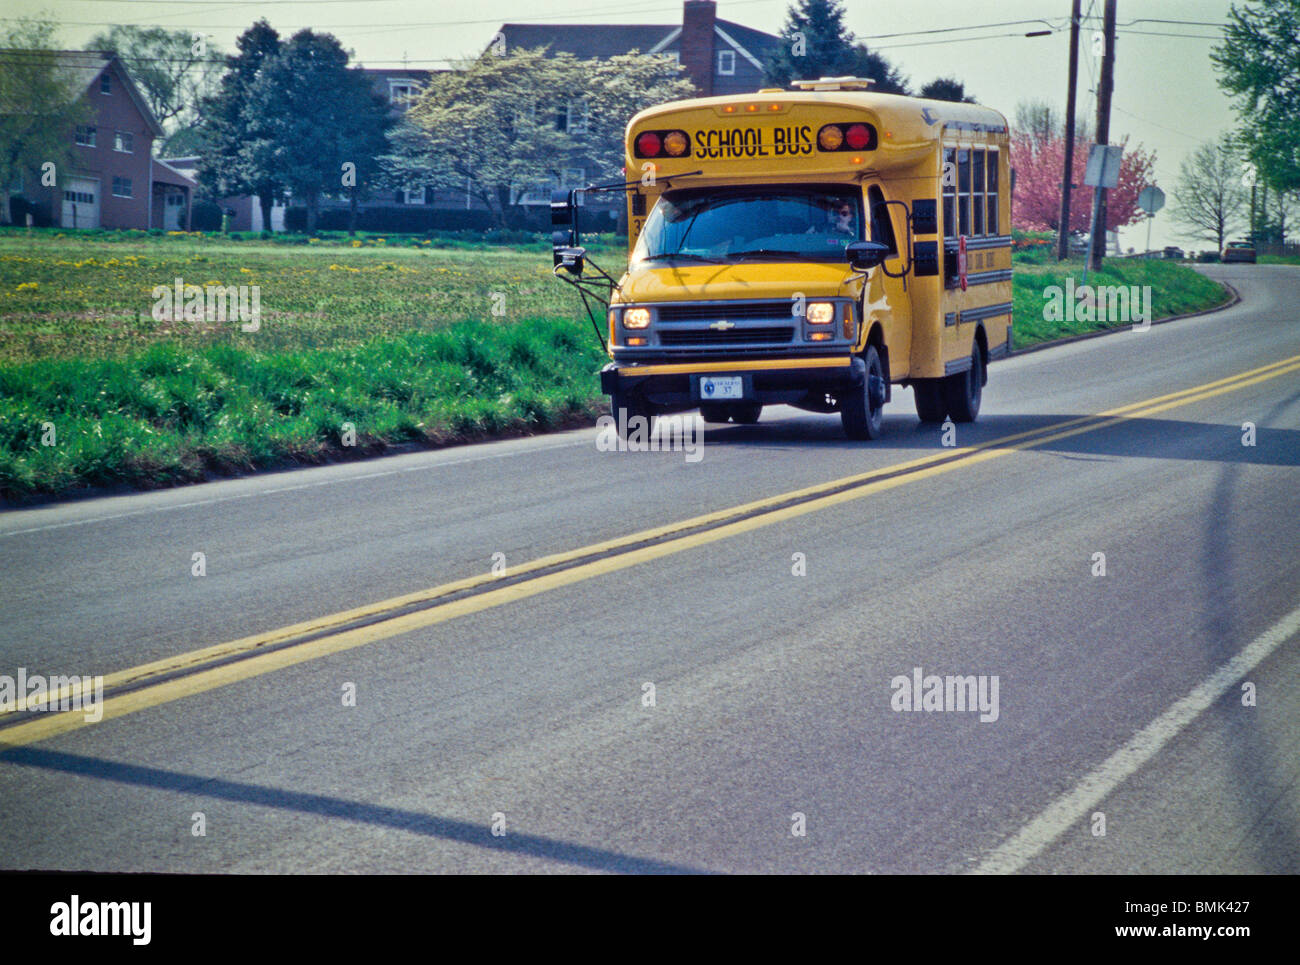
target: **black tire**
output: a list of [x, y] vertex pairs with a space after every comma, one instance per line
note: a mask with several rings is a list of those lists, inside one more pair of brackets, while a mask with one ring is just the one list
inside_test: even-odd
[[984, 382], [984, 363], [978, 345], [972, 348], [971, 365], [966, 371], [949, 376], [944, 380], [945, 397], [948, 413], [956, 423], [973, 423], [978, 416], [982, 399], [982, 389]]
[[[861, 386], [848, 391], [841, 400], [841, 420], [844, 431], [851, 440], [874, 440], [881, 435], [883, 427], [883, 415], [884, 377], [883, 366], [875, 346], [867, 346], [864, 356], [866, 375]], [[873, 379], [876, 388], [873, 392]]]
[[[634, 419], [638, 417], [645, 419], [645, 438], [648, 439], [653, 427], [654, 416], [652, 407], [638, 396], [621, 392], [615, 392], [610, 395], [611, 413], [615, 421], [616, 430], [620, 438], [626, 439], [630, 430], [635, 431]], [[620, 410], [625, 413], [621, 417]]]
[[948, 413], [945, 389], [945, 379], [930, 379], [916, 380], [912, 385], [918, 417], [923, 422], [940, 423], [944, 421]]
[[758, 423], [763, 408], [762, 404], [755, 402], [732, 403], [728, 408], [730, 418], [738, 424], [751, 425]]
[[700, 414], [704, 421], [708, 423], [725, 423], [729, 421], [730, 414], [726, 405], [721, 403], [702, 403], [700, 406]]

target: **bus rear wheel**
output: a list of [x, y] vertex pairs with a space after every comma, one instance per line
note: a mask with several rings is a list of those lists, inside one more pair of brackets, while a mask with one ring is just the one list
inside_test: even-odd
[[866, 371], [862, 386], [848, 390], [841, 400], [841, 418], [844, 431], [851, 440], [874, 440], [881, 435], [883, 427], [883, 409], [885, 390], [883, 366], [875, 345], [869, 345], [864, 356]]
[[947, 404], [945, 390], [945, 379], [935, 379], [915, 380], [912, 385], [918, 417], [924, 422], [943, 422], [947, 415]]
[[946, 377], [944, 387], [948, 412], [956, 423], [973, 423], [978, 415], [982, 399], [982, 388], [984, 381], [984, 369], [982, 355], [979, 348], [977, 344], [972, 348], [971, 364], [968, 370]]
[[723, 403], [701, 403], [699, 411], [704, 421], [708, 423], [725, 423], [729, 421], [730, 415], [727, 408]]

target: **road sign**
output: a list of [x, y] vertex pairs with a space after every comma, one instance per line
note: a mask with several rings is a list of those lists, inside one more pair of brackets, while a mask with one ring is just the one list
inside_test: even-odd
[[1145, 188], [1140, 192], [1137, 201], [1139, 207], [1147, 213], [1152, 216], [1164, 206], [1165, 200], [1165, 193], [1159, 188], [1153, 185]]
[[1118, 146], [1094, 144], [1091, 148], [1084, 181], [1086, 185], [1110, 189], [1117, 187], [1122, 155], [1122, 149]]

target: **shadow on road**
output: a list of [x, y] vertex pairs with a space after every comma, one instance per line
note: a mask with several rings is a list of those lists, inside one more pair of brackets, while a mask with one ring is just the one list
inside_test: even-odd
[[[1036, 451], [1083, 457], [1135, 457], [1300, 467], [1300, 430], [1256, 426], [1253, 446], [1244, 445], [1242, 425], [1193, 422], [1158, 418], [1119, 418], [1116, 423], [1031, 447]], [[837, 419], [810, 418], [750, 426], [706, 425], [704, 441], [705, 446], [816, 448], [852, 451], [942, 451], [943, 430], [940, 425], [920, 423], [914, 419], [886, 419], [884, 436], [871, 442], [856, 442], [845, 439]], [[1009, 446], [1020, 442], [1009, 437], [1058, 426], [1067, 432], [1069, 423], [1092, 416], [1063, 414], [1036, 416], [984, 416], [976, 423], [955, 426], [955, 443], [959, 447], [1008, 441]]]
[[475, 846], [488, 850], [552, 860], [595, 870], [642, 874], [683, 873], [696, 874], [707, 873], [706, 869], [673, 864], [516, 831], [495, 838], [485, 823], [473, 823], [363, 802], [269, 787], [23, 746], [0, 752], [0, 762], [158, 790], [170, 791], [242, 804], [265, 807], [378, 826]]

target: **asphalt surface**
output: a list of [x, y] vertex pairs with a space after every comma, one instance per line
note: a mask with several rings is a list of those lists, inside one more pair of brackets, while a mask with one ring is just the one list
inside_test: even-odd
[[[1300, 634], [1300, 371], [1222, 384], [1155, 413], [1142, 406], [1108, 424], [894, 477], [889, 483], [674, 545], [633, 564], [602, 565], [513, 599], [218, 686], [40, 740], [16, 742], [1, 720], [0, 867], [143, 871], [1300, 872]], [[599, 452], [592, 430], [0, 513], [0, 674], [106, 674], [435, 586], [634, 533], [810, 486], [954, 452], [913, 416], [910, 391], [895, 389], [882, 441], [846, 442], [836, 417], [769, 409], [757, 427], [709, 426], [699, 452]], [[957, 447], [975, 446], [1201, 386], [1300, 355], [1300, 270], [1246, 265], [1205, 269], [1239, 289], [1241, 304], [1225, 311], [995, 362], [978, 424], [956, 427]], [[894, 677], [924, 674], [997, 677], [998, 713], [894, 711]], [[191, 575], [195, 552], [205, 554], [206, 576]]]

